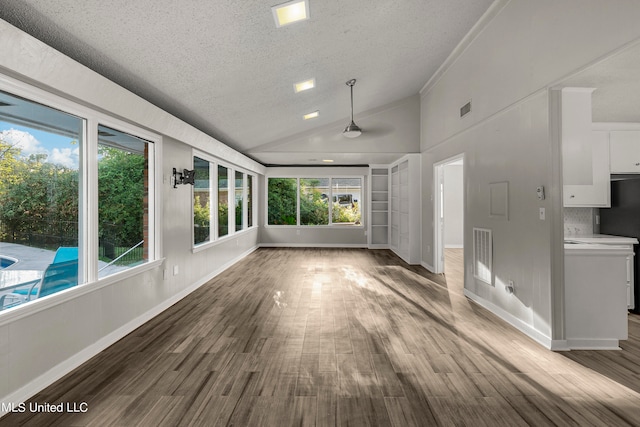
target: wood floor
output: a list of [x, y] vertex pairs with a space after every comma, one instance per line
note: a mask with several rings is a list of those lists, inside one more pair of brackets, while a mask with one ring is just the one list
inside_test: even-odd
[[88, 412], [71, 414], [10, 414], [0, 420], [0, 425], [59, 426], [306, 426], [363, 425], [424, 426], [571, 426], [613, 426], [640, 425], [640, 322], [634, 314], [630, 320], [630, 338], [619, 351], [553, 353], [541, 347], [462, 295], [461, 251], [447, 251], [446, 276], [433, 276], [421, 267], [408, 266], [389, 251], [325, 249], [272, 249], [262, 248], [33, 398], [33, 402], [88, 402]]

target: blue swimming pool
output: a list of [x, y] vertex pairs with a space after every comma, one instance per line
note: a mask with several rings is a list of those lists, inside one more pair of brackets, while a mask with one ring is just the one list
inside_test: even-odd
[[8, 267], [14, 264], [17, 260], [12, 258], [1, 256], [0, 257], [0, 269], [3, 269]]

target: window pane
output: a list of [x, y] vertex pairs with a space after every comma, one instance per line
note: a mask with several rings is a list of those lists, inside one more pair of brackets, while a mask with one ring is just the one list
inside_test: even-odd
[[149, 142], [120, 131], [100, 125], [98, 129], [98, 193], [99, 277], [103, 277], [148, 261], [150, 245], [148, 223], [149, 211], [148, 200], [149, 196], [148, 191], [149, 187], [148, 174]]
[[362, 190], [361, 178], [332, 178], [332, 185], [333, 204], [332, 211], [332, 224], [355, 225], [361, 225], [361, 214], [360, 205]]
[[329, 185], [329, 178], [321, 178], [317, 179], [313, 178], [300, 178], [300, 225], [329, 225], [329, 205], [328, 201]]
[[253, 204], [252, 206], [253, 200], [253, 175], [247, 175], [247, 221], [248, 227], [253, 227]]
[[268, 225], [296, 225], [297, 221], [297, 182], [296, 178], [268, 178]]
[[210, 241], [210, 223], [211, 217], [210, 210], [211, 190], [209, 162], [194, 156], [195, 184], [193, 187], [194, 213], [194, 244], [204, 243]]
[[219, 165], [218, 168], [218, 237], [226, 236], [228, 233], [229, 224], [228, 211], [228, 191], [229, 186], [228, 177], [228, 168]]
[[235, 174], [235, 219], [236, 231], [239, 231], [243, 229], [244, 207], [243, 199], [244, 189], [244, 173], [236, 171]]
[[79, 176], [79, 154], [83, 144], [83, 120], [65, 113], [0, 91], [0, 223], [0, 310], [51, 294], [78, 284]]

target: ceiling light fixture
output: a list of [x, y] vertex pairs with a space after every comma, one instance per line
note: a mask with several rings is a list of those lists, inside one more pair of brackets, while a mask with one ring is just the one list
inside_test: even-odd
[[332, 163], [335, 161], [331, 159], [323, 159], [322, 161], [326, 163]]
[[309, 7], [308, 0], [296, 0], [271, 7], [277, 28], [303, 20], [309, 20]]
[[315, 79], [313, 78], [308, 80], [297, 83], [294, 84], [294, 92], [297, 93], [314, 88], [315, 86]]
[[306, 120], [318, 117], [319, 116], [319, 112], [317, 109], [316, 111], [306, 114], [303, 117], [304, 120]]
[[353, 117], [353, 87], [356, 83], [356, 79], [352, 79], [348, 81], [347, 80], [346, 85], [350, 87], [351, 95], [351, 121], [346, 127], [343, 132], [344, 137], [353, 138], [357, 137], [361, 135], [362, 131], [355, 123]]

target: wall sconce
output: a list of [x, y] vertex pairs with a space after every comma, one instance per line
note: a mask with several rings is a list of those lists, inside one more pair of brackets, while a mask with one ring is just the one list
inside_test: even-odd
[[195, 170], [191, 170], [183, 169], [183, 172], [178, 172], [176, 168], [173, 168], [173, 188], [177, 188], [177, 184], [188, 184], [195, 185]]

